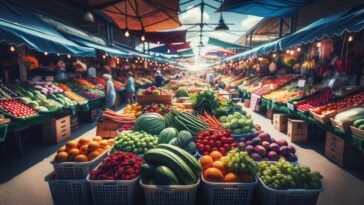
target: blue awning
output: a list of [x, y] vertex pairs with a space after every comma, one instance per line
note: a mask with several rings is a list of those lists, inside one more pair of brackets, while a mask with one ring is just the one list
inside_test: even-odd
[[300, 8], [305, 5], [312, 2], [314, 1], [312, 0], [258, 0], [225, 0], [219, 9], [219, 11], [225, 11], [244, 14], [257, 16], [264, 17], [287, 17], [297, 13]]
[[150, 52], [161, 53], [167, 53], [169, 48], [168, 47], [167, 45], [162, 45], [160, 46], [159, 46], [149, 49]]
[[130, 57], [132, 55], [127, 52], [123, 51], [119, 49], [108, 47], [101, 45], [88, 41], [85, 39], [74, 36], [68, 35], [66, 35], [68, 39], [69, 39], [83, 46], [92, 48], [104, 51], [108, 56], [126, 57]]
[[70, 54], [76, 56], [95, 56], [95, 50], [91, 48], [82, 47], [65, 38], [58, 31], [41, 21], [37, 15], [26, 9], [15, 5], [6, 3], [2, 3], [0, 6], [0, 40], [17, 46], [25, 45], [40, 52], [45, 52], [57, 54], [57, 53], [65, 55]]

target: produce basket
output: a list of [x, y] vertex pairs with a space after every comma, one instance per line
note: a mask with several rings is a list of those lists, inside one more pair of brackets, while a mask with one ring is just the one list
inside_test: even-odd
[[364, 138], [364, 130], [361, 130], [353, 126], [350, 126], [350, 129], [353, 134], [358, 136]]
[[253, 193], [255, 187], [258, 183], [258, 180], [255, 176], [255, 181], [251, 183], [225, 183], [207, 182], [202, 176], [202, 185], [204, 193], [204, 201], [209, 205], [250, 205]]
[[197, 188], [200, 183], [200, 179], [196, 184], [190, 185], [149, 185], [143, 184], [140, 179], [140, 184], [144, 190], [146, 205], [194, 205], [196, 196]]
[[89, 205], [90, 203], [90, 190], [89, 185], [85, 179], [72, 180], [60, 179], [51, 179], [51, 175], [55, 173], [51, 173], [45, 177], [45, 181], [47, 181], [48, 182], [54, 205]]
[[137, 194], [140, 190], [138, 182], [139, 181], [139, 177], [132, 180], [91, 180], [89, 174], [87, 177], [87, 182], [89, 183], [93, 201], [95, 205], [130, 205], [134, 204]]
[[2, 109], [0, 109], [0, 114], [2, 114], [6, 117], [18, 120], [25, 120], [23, 121], [27, 120], [32, 119], [40, 116], [39, 115], [39, 114], [32, 115], [25, 117], [16, 117], [14, 116]]
[[92, 169], [93, 170], [107, 155], [108, 151], [105, 151], [104, 153], [100, 155], [96, 158], [90, 161], [86, 162], [59, 162], [51, 161], [52, 166], [53, 165], [57, 178], [64, 179], [81, 179], [86, 177]]
[[269, 187], [264, 184], [260, 178], [259, 177], [259, 182], [257, 191], [258, 193], [258, 198], [260, 199], [262, 204], [267, 205], [316, 205], [320, 192], [324, 191], [324, 186], [322, 182], [322, 188], [320, 189], [296, 189], [280, 190], [276, 190]]

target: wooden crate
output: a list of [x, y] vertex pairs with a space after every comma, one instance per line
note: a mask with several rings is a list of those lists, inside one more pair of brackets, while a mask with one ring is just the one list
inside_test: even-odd
[[55, 118], [44, 124], [43, 123], [42, 130], [42, 137], [44, 142], [49, 143], [58, 143], [70, 137], [71, 135], [71, 131], [70, 116], [68, 115], [63, 117], [57, 118]]
[[329, 132], [326, 133], [325, 150], [325, 156], [330, 160], [339, 165], [343, 167], [364, 167], [364, 155], [352, 145], [348, 142], [347, 142], [343, 139]]
[[173, 96], [172, 94], [166, 95], [157, 95], [159, 96], [153, 95], [144, 95], [138, 94], [136, 98], [137, 103], [142, 106], [151, 105], [149, 104], [156, 103], [160, 104], [171, 105], [172, 103]]
[[73, 115], [75, 116], [71, 116], [70, 120], [71, 118], [71, 131], [74, 131], [78, 129], [79, 128], [78, 117], [77, 115]]
[[364, 130], [361, 130], [353, 126], [350, 126], [351, 132], [355, 135], [361, 137], [363, 137], [364, 139]]
[[273, 109], [267, 109], [266, 112], [266, 117], [269, 119], [273, 119], [273, 113], [274, 115]]
[[120, 123], [116, 122], [103, 120], [104, 121], [98, 121], [97, 125], [96, 134], [98, 136], [100, 136], [104, 138], [113, 138], [117, 136], [118, 135], [117, 130], [119, 128], [123, 125], [124, 125], [124, 123]]
[[244, 99], [244, 107], [249, 108], [250, 106], [250, 99]]
[[303, 143], [307, 142], [308, 138], [308, 123], [302, 120], [290, 119], [288, 117], [287, 135], [293, 143]]
[[78, 118], [79, 116], [79, 122], [93, 122], [97, 120], [97, 108], [95, 109], [93, 109], [86, 112], [79, 112]]
[[320, 115], [310, 110], [309, 112], [313, 118], [320, 122], [320, 123], [325, 124], [329, 122], [330, 122], [330, 118], [334, 116], [335, 116], [336, 113], [334, 112], [324, 115]]
[[330, 118], [330, 119], [332, 126], [333, 126], [341, 130], [342, 132], [346, 133], [350, 132], [350, 125], [353, 123], [349, 122], [345, 122], [341, 123], [337, 121], [333, 118]]
[[287, 132], [288, 116], [287, 114], [282, 114], [276, 113], [274, 114], [273, 115], [273, 127], [277, 130], [281, 132]]

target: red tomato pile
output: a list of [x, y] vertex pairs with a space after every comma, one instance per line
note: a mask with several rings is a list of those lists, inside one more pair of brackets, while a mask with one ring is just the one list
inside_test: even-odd
[[155, 103], [152, 104], [147, 106], [143, 109], [143, 113], [154, 112], [159, 114], [163, 116], [164, 115], [171, 111], [171, 107], [169, 105], [159, 104], [153, 104]]
[[336, 102], [334, 102], [328, 103], [319, 107], [318, 107], [312, 111], [320, 115], [324, 114], [341, 109], [348, 107], [351, 107], [355, 105], [362, 104], [364, 101], [364, 93], [360, 93], [349, 97], [347, 97]]
[[217, 132], [213, 130], [209, 130], [207, 131], [203, 131], [198, 135], [196, 143], [197, 148], [200, 154], [205, 155], [209, 155], [210, 152], [215, 151], [219, 151], [221, 154], [226, 155], [229, 150], [230, 152], [231, 148], [239, 147], [238, 146], [238, 144], [234, 142], [234, 140], [231, 136], [231, 132], [230, 130], [220, 131], [222, 132]]
[[120, 151], [115, 153], [111, 153], [107, 158], [103, 160], [101, 165], [97, 169], [90, 172], [90, 179], [93, 180], [131, 180], [135, 178], [139, 175], [139, 169], [140, 165], [144, 163], [142, 159], [138, 156], [131, 153], [127, 153]]
[[126, 124], [122, 126], [118, 129], [119, 132], [123, 131], [132, 130], [134, 129], [134, 126], [131, 124]]
[[9, 99], [11, 100], [1, 100], [0, 103], [0, 108], [4, 109], [7, 112], [15, 117], [19, 118], [26, 117], [38, 114], [38, 112], [24, 104], [18, 100], [14, 99]]
[[330, 89], [312, 98], [306, 99], [297, 103], [296, 105], [298, 110], [302, 111], [303, 112], [310, 110], [308, 109], [313, 109], [318, 107], [325, 103], [326, 103], [333, 97], [333, 93], [334, 91]]

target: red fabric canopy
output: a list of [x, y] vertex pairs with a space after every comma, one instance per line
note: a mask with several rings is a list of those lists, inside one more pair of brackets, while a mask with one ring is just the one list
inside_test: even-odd
[[143, 30], [147, 32], [152, 32], [164, 30], [174, 28], [181, 26], [178, 16], [179, 6], [179, 0], [126, 0], [121, 2], [113, 4], [103, 9], [102, 12], [109, 16], [121, 29], [126, 29], [126, 26], [130, 30]]
[[171, 51], [175, 51], [185, 49], [191, 48], [190, 46], [190, 42], [186, 42], [182, 43], [174, 44], [169, 44], [168, 46]]
[[[148, 42], [157, 43], [158, 41], [162, 44], [170, 44], [174, 43], [185, 42], [186, 40], [186, 36], [187, 30], [180, 30], [182, 31], [177, 31], [159, 32], [149, 32], [145, 33], [146, 41]], [[171, 47], [170, 49], [172, 50]]]

